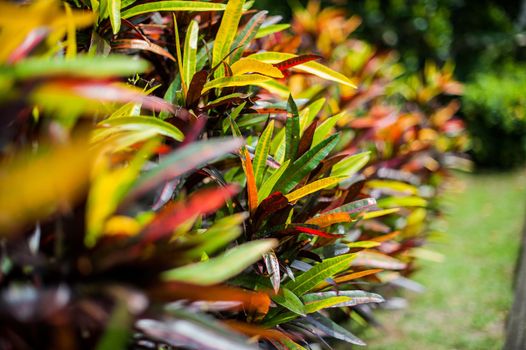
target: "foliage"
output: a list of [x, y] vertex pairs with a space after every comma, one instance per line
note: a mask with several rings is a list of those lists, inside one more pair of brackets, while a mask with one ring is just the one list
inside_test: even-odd
[[[436, 259], [436, 254], [424, 248], [427, 238], [437, 233], [433, 223], [440, 214], [437, 199], [449, 167], [467, 168], [467, 161], [457, 156], [469, 146], [463, 123], [456, 114], [461, 104], [455, 96], [462, 93], [462, 85], [453, 78], [453, 65], [447, 64], [441, 67], [428, 61], [423, 71], [415, 74], [404, 74], [404, 66], [400, 64], [396, 53], [383, 51], [365, 42], [348, 37], [361, 21], [356, 17], [347, 18], [344, 11], [334, 8], [321, 8], [317, 2], [311, 2], [305, 8], [295, 7], [293, 26], [296, 32], [295, 36], [280, 36], [280, 45], [295, 46], [299, 54], [312, 49], [312, 43], [316, 43], [318, 51], [322, 53], [331, 67], [351, 77], [358, 89], [349, 89], [343, 86], [330, 86], [309, 76], [291, 77], [288, 82], [291, 90], [297, 97], [312, 101], [324, 96], [327, 103], [322, 112], [321, 123], [340, 133], [341, 154], [368, 154], [368, 162], [361, 175], [349, 181], [351, 187], [360, 188], [361, 193], [375, 199], [378, 206], [385, 209], [396, 208], [401, 210], [382, 217], [367, 216], [370, 220], [357, 224], [356, 239], [379, 244], [373, 250], [361, 255], [356, 262], [367, 264], [369, 268], [387, 268], [393, 271], [376, 274], [383, 286], [371, 285], [366, 288], [388, 296], [392, 286], [416, 289], [415, 284], [408, 278], [417, 267], [416, 259]], [[357, 311], [363, 319], [375, 323], [369, 308], [357, 307]]]
[[501, 72], [495, 73], [480, 73], [473, 82], [466, 85], [466, 92], [463, 98], [463, 109], [472, 139], [472, 153], [475, 161], [482, 166], [504, 168], [521, 165], [526, 161], [526, 101], [522, 93], [526, 83], [526, 68], [514, 65], [505, 69]]
[[12, 348], [119, 348], [164, 347], [210, 349], [300, 349], [330, 337], [361, 345], [362, 341], [332, 320], [336, 314], [353, 315], [359, 305], [383, 302], [381, 295], [355, 288], [354, 281], [377, 282], [379, 269], [398, 269], [405, 264], [379, 251], [379, 240], [359, 241], [356, 232], [367, 219], [391, 214], [398, 209], [382, 210], [355, 179], [371, 157], [368, 152], [353, 152], [321, 111], [325, 101], [293, 98], [283, 82], [309, 74], [351, 91], [355, 84], [346, 76], [316, 61], [317, 55], [296, 55], [276, 46], [273, 37], [287, 26], [275, 26], [275, 19], [252, 9], [250, 1], [230, 0], [227, 4], [191, 1], [145, 2], [124, 1], [76, 2], [76, 6], [51, 0], [39, 0], [29, 4], [1, 3], [0, 21], [2, 41], [0, 80], [2, 170], [0, 174], [0, 234], [2, 238], [0, 287], [1, 345]]

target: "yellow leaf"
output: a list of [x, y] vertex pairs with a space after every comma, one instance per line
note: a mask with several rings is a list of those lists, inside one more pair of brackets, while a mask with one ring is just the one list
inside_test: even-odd
[[[337, 82], [353, 88], [356, 88], [355, 84], [347, 77], [342, 74], [331, 69], [319, 63], [312, 61], [311, 61], [292, 67], [292, 69], [299, 70], [307, 73], [312, 74], [324, 79]], [[277, 63], [292, 58], [297, 57], [297, 55], [287, 53], [275, 52], [262, 52], [260, 53], [253, 54], [247, 57], [248, 58], [256, 59], [260, 61], [272, 64]]]
[[295, 201], [307, 195], [318, 191], [322, 189], [336, 184], [342, 181], [346, 177], [330, 177], [322, 179], [313, 182], [301, 188], [286, 195], [285, 197], [291, 202]]
[[86, 140], [82, 139], [63, 146], [39, 146], [39, 150], [35, 153], [28, 150], [20, 153], [10, 162], [1, 164], [0, 181], [0, 235], [6, 235], [44, 218], [58, 211], [69, 211], [80, 198], [88, 182], [94, 152], [90, 149]]
[[[239, 23], [243, 10], [243, 6], [246, 0], [229, 0], [226, 7], [221, 23], [216, 35], [212, 52], [212, 67], [215, 67], [221, 63], [227, 57], [231, 50], [231, 47], [237, 33]], [[224, 70], [221, 65], [214, 73], [214, 77], [218, 78], [224, 76]]]
[[231, 70], [234, 75], [240, 75], [246, 73], [257, 73], [275, 78], [283, 78], [282, 72], [277, 68], [270, 64], [262, 62], [261, 61], [249, 58], [242, 58], [231, 66]]
[[255, 85], [258, 83], [265, 82], [270, 80], [273, 78], [257, 74], [249, 74], [245, 75], [241, 75], [229, 77], [223, 77], [207, 82], [204, 87], [202, 93], [214, 88], [219, 88], [240, 86]]
[[141, 225], [133, 218], [125, 216], [118, 215], [110, 218], [106, 223], [104, 229], [104, 235], [121, 235], [132, 236], [137, 234], [141, 230]]
[[383, 210], [375, 211], [364, 213], [362, 215], [362, 219], [370, 219], [382, 216], [391, 214], [399, 211], [399, 208], [394, 208], [390, 209], [387, 209]]

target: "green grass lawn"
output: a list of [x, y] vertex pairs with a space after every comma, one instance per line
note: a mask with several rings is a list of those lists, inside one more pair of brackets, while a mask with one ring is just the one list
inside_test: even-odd
[[422, 262], [422, 270], [413, 277], [428, 289], [424, 294], [405, 293], [410, 302], [410, 307], [401, 311], [384, 311], [379, 316], [385, 328], [370, 330], [365, 335], [370, 350], [481, 350], [502, 349], [505, 319], [512, 302], [512, 276], [520, 241], [520, 234], [526, 212], [526, 173], [523, 171], [503, 174], [459, 175], [443, 201], [447, 212], [448, 238], [442, 242], [430, 243], [429, 248], [446, 256], [444, 263]]

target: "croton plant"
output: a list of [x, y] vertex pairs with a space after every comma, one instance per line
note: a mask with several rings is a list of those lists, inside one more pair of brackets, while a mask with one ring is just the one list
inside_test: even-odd
[[[359, 97], [378, 82], [376, 70], [358, 69], [329, 55], [338, 48], [302, 50], [301, 39], [307, 36], [295, 23], [296, 37], [289, 37], [288, 27], [263, 11], [254, 10], [252, 1], [232, 0], [227, 2], [103, 0], [0, 2], [0, 154], [0, 349], [121, 349], [306, 349], [334, 338], [356, 345], [365, 345], [339, 321], [350, 318], [368, 319], [363, 307], [385, 301], [373, 287], [397, 279], [410, 270], [413, 242], [423, 238], [419, 226], [425, 219], [427, 202], [422, 194], [436, 170], [427, 164], [442, 154], [439, 130], [449, 124], [451, 105], [445, 111], [418, 99], [404, 98], [415, 110], [400, 109], [380, 99]], [[380, 62], [372, 56], [361, 55], [370, 66]]]

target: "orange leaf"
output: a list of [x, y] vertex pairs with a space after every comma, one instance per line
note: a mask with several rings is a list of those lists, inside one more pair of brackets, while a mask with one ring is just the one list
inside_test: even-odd
[[[334, 277], [334, 282], [338, 284], [344, 283], [356, 279], [375, 274], [384, 270], [380, 269], [370, 269], [368, 270], [367, 270], [355, 272], [335, 278]], [[329, 284], [325, 282], [324, 282], [318, 286], [317, 289], [322, 289], [328, 286], [329, 286]]]
[[194, 301], [204, 300], [205, 301], [236, 301], [240, 302], [240, 306], [233, 306], [234, 309], [245, 309], [252, 310], [262, 315], [267, 314], [270, 306], [270, 299], [268, 295], [262, 292], [258, 292], [250, 291], [239, 288], [221, 285], [217, 286], [205, 286], [197, 285], [181, 282], [166, 282], [152, 288], [148, 293], [152, 299], [163, 301], [171, 301], [179, 299], [186, 299]]
[[249, 208], [251, 215], [255, 212], [258, 204], [257, 190], [255, 178], [251, 159], [248, 150], [244, 147], [244, 160], [242, 156], [242, 163], [247, 179], [247, 184], [248, 200]]
[[346, 222], [351, 222], [352, 220], [349, 214], [345, 212], [336, 213], [324, 214], [314, 217], [306, 221], [306, 224], [311, 224], [319, 226], [321, 228], [331, 226], [332, 224]]
[[226, 320], [222, 322], [230, 328], [241, 333], [246, 335], [250, 337], [260, 337], [268, 339], [276, 340], [280, 340], [286, 337], [289, 338], [285, 334], [275, 329], [267, 329], [233, 320]]

